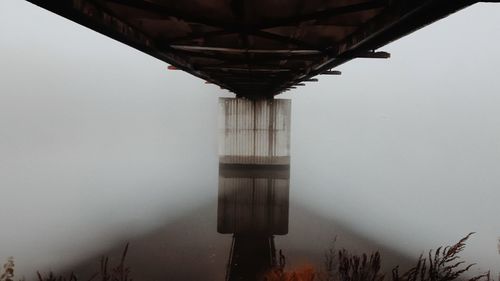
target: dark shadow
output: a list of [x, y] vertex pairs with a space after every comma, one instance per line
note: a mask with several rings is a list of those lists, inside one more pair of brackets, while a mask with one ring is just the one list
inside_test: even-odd
[[255, 164], [249, 165], [219, 164], [219, 171], [218, 212], [217, 229], [220, 234], [233, 234], [230, 253], [228, 260], [226, 272], [226, 281], [260, 280], [264, 274], [279, 265], [276, 256], [275, 235], [284, 235], [288, 234], [289, 216], [289, 187], [290, 165], [267, 165]]
[[[155, 231], [130, 240], [130, 247], [126, 262], [131, 266], [133, 280], [149, 281], [167, 280], [171, 281], [200, 280], [225, 280], [226, 269], [231, 247], [232, 235], [225, 235], [217, 233], [217, 202], [212, 202], [168, 223]], [[293, 204], [290, 209], [290, 223], [288, 236], [275, 236], [276, 249], [282, 249], [289, 266], [297, 266], [307, 263], [322, 265], [325, 250], [329, 247], [335, 235], [337, 238], [337, 247], [344, 247], [359, 252], [381, 250], [383, 264], [387, 272], [396, 264], [407, 265], [412, 264], [413, 260], [407, 257], [395, 249], [375, 243], [361, 234], [354, 232], [348, 227], [332, 220], [318, 215], [311, 211]], [[84, 280], [99, 268], [99, 255], [71, 266], [68, 271], [72, 270]], [[113, 260], [119, 260], [126, 241], [117, 241], [116, 245], [108, 249], [103, 249], [102, 255], [108, 256]]]

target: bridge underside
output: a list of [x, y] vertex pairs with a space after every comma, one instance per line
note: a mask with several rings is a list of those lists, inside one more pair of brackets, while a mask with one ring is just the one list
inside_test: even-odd
[[28, 0], [33, 3], [149, 54], [174, 66], [235, 93], [239, 96], [253, 99], [270, 98], [316, 75], [324, 73], [341, 64], [358, 57], [383, 58], [388, 54], [374, 51], [380, 47], [407, 34], [476, 2], [469, 0], [276, 0], [147, 0], [62, 0], [56, 1]]

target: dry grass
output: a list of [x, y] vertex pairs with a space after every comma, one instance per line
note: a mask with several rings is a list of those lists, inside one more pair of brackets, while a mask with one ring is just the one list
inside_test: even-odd
[[[298, 278], [304, 275], [304, 270], [302, 268], [285, 272], [282, 267], [271, 271], [264, 279], [268, 281], [311, 281], [315, 280], [322, 281], [384, 281], [388, 278], [381, 272], [381, 257], [379, 252], [375, 252], [371, 254], [354, 255], [345, 250], [336, 251], [334, 245], [325, 254], [324, 268], [316, 271], [313, 267], [307, 270], [307, 279]], [[466, 241], [471, 237], [471, 233], [453, 245], [444, 247], [439, 247], [436, 251], [430, 250], [426, 256], [422, 255], [419, 258], [415, 266], [401, 274], [398, 267], [394, 268], [392, 272], [392, 281], [448, 281], [459, 280], [478, 281], [482, 280], [487, 281], [491, 281], [489, 272], [466, 279], [463, 278], [465, 273], [475, 264], [468, 264], [460, 258], [459, 254], [464, 250]]]
[[15, 266], [13, 257], [9, 257], [3, 267], [3, 272], [0, 276], [0, 281], [13, 281], [14, 275], [14, 266]]
[[[319, 271], [309, 264], [289, 271], [285, 271], [285, 257], [280, 251], [278, 265], [264, 276], [264, 281], [386, 281], [386, 277], [381, 271], [381, 257], [379, 251], [371, 254], [354, 255], [344, 249], [336, 251], [334, 239], [332, 246], [326, 251], [323, 268]], [[491, 281], [489, 272], [467, 279], [463, 279], [463, 275], [475, 264], [468, 264], [460, 258], [459, 254], [464, 250], [466, 241], [471, 237], [471, 233], [453, 245], [439, 248], [435, 251], [430, 250], [427, 255], [421, 255], [415, 266], [401, 274], [398, 267], [392, 270], [392, 281], [452, 281], [456, 280], [479, 281]], [[100, 268], [95, 274], [84, 280], [89, 281], [132, 281], [130, 267], [125, 264], [129, 245], [126, 244], [119, 263], [110, 269], [109, 259], [105, 257], [101, 258]], [[44, 275], [37, 271], [38, 281], [79, 281], [76, 275], [72, 273], [68, 276], [55, 275], [52, 271]], [[11, 256], [3, 266], [3, 271], [0, 277], [0, 281], [14, 281], [14, 260]], [[499, 240], [499, 255], [500, 253], [500, 238]]]
[[498, 239], [497, 249], [499, 254], [500, 254], [500, 236]]
[[[129, 245], [127, 242], [123, 252], [119, 263], [109, 270], [109, 260], [106, 256], [101, 258], [100, 269], [94, 274], [88, 278], [82, 280], [87, 281], [133, 281], [130, 275], [131, 272], [129, 267], [125, 263]], [[71, 273], [67, 276], [57, 275], [52, 272], [53, 271], [43, 274], [37, 271], [37, 281], [77, 281], [81, 280], [73, 273]], [[0, 276], [0, 281], [14, 281], [14, 259], [10, 257], [3, 267], [3, 272]], [[18, 281], [24, 281], [23, 279]]]
[[[400, 275], [398, 268], [393, 269], [393, 281], [450, 281], [455, 280], [463, 276], [474, 264], [466, 264], [465, 261], [461, 260], [459, 255], [465, 247], [465, 243], [473, 233], [469, 233], [466, 237], [462, 238], [459, 242], [451, 246], [443, 247], [439, 247], [434, 253], [431, 249], [427, 256], [422, 255], [420, 256], [416, 265], [404, 274]], [[490, 280], [489, 273], [490, 272], [467, 279], [470, 281]]]
[[307, 265], [296, 269], [292, 271], [287, 272], [283, 270], [272, 270], [263, 277], [264, 281], [312, 281], [316, 280], [317, 273], [313, 266]]

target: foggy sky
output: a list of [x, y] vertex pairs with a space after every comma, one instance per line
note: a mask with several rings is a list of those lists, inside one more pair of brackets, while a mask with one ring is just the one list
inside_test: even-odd
[[[166, 64], [117, 42], [23, 1], [1, 0], [0, 5], [0, 188], [3, 194], [0, 209], [0, 263], [8, 256], [16, 256], [20, 270], [65, 266], [83, 255], [95, 255], [113, 241], [141, 234], [216, 197], [217, 171], [217, 98], [225, 92], [185, 73], [166, 70]], [[484, 269], [500, 267], [496, 245], [500, 230], [500, 110], [500, 54], [500, 5], [478, 4], [381, 49], [393, 54], [390, 60], [359, 59], [337, 68], [344, 73], [339, 77], [320, 77], [320, 81], [281, 97], [292, 98], [292, 136], [291, 205], [295, 202], [350, 226], [381, 244], [391, 244], [412, 257], [427, 249], [453, 242], [472, 231], [477, 232], [468, 245], [464, 256]]]

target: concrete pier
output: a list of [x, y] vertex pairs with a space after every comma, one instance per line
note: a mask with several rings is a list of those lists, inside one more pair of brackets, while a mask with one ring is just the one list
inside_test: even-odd
[[290, 156], [290, 135], [291, 101], [284, 99], [255, 101], [237, 98], [220, 98], [219, 103], [220, 107], [219, 134], [220, 138], [219, 155], [219, 192], [218, 215], [218, 232], [223, 233], [253, 234], [264, 235], [285, 235], [288, 231], [288, 207]]
[[291, 100], [268, 100], [254, 101], [236, 98], [221, 98], [219, 103], [220, 107], [219, 134], [219, 173], [218, 218], [217, 229], [219, 233], [233, 235], [226, 276], [226, 280], [259, 280], [261, 275], [277, 265], [274, 235], [286, 235], [288, 231], [290, 162], [290, 134]]

